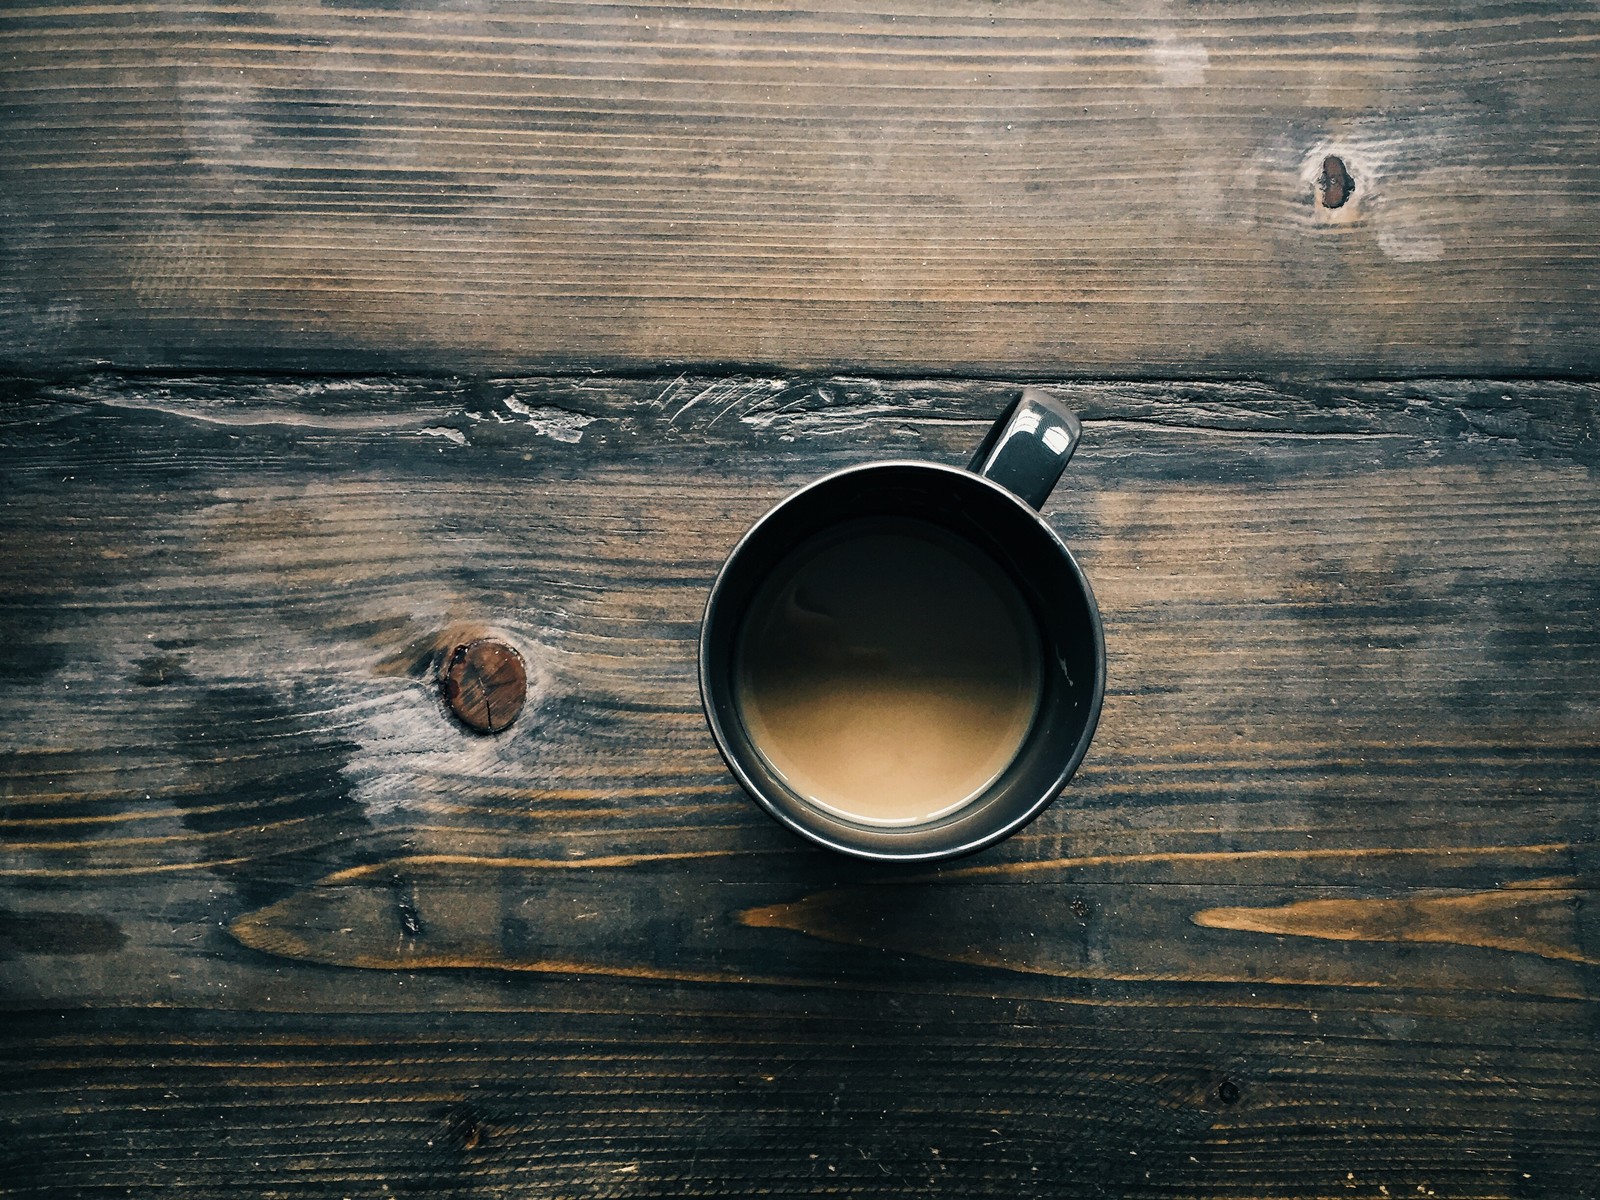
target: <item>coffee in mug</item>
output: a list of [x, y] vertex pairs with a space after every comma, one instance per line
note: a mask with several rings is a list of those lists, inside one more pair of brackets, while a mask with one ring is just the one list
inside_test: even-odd
[[910, 518], [867, 518], [846, 523], [801, 545], [753, 598], [737, 644], [736, 702], [754, 744], [784, 782], [807, 801], [844, 818], [874, 825], [900, 826], [937, 820], [982, 794], [1014, 758], [1034, 718], [1040, 692], [1040, 643], [1019, 590], [989, 557], [931, 522]]
[[1069, 551], [1037, 513], [1074, 450], [1081, 429], [1075, 417], [1039, 389], [1028, 389], [989, 432], [968, 470], [916, 462], [875, 463], [834, 473], [790, 497], [762, 518], [733, 551], [714, 585], [702, 629], [699, 678], [710, 729], [733, 773], [767, 813], [813, 842], [863, 858], [908, 860], [950, 857], [986, 846], [1023, 826], [1054, 799], [1081, 761], [1094, 731], [1104, 690], [1104, 639], [1090, 587]]

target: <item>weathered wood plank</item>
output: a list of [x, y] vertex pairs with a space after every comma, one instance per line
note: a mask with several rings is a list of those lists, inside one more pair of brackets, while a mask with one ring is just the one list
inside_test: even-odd
[[[878, 869], [806, 850], [745, 802], [716, 757], [699, 711], [692, 663], [700, 608], [721, 556], [771, 500], [828, 468], [890, 455], [961, 462], [1014, 387], [990, 382], [675, 376], [656, 379], [181, 379], [107, 377], [5, 386], [0, 435], [0, 1032], [0, 1188], [19, 1196], [183, 1189], [195, 1194], [661, 1195], [1014, 1193], [1025, 1196], [1583, 1196], [1597, 1176], [1595, 841], [1600, 569], [1600, 385], [1576, 382], [1062, 384], [1087, 435], [1047, 514], [1085, 563], [1106, 616], [1111, 679], [1100, 734], [1069, 794], [1020, 838], [939, 872]], [[529, 707], [505, 734], [480, 738], [447, 716], [432, 682], [439, 652], [469, 630], [506, 637], [528, 661]]]
[[822, 3], [800, 8], [553, 3], [404, 4], [41, 0], [0, 10], [0, 363], [480, 370], [741, 362], [797, 367], [1024, 374], [1221, 374], [1293, 368], [1314, 373], [1595, 373], [1600, 94], [1592, 85], [1600, 15], [1582, 5], [1286, 2], [1027, 6]]
[[[896, 453], [959, 460], [1009, 392], [1003, 385], [673, 379], [668, 381], [332, 382], [101, 381], [34, 388], [32, 402], [7, 409], [8, 662], [25, 789], [46, 797], [32, 816], [75, 822], [70, 796], [118, 790], [130, 741], [199, 790], [258, 776], [261, 791], [285, 804], [280, 749], [303, 748], [307, 784], [350, 778], [349, 816], [435, 812], [464, 837], [522, 824], [531, 766], [546, 801], [643, 827], [692, 799], [660, 832], [746, 812], [705, 738], [692, 681], [692, 650], [707, 581], [740, 531], [785, 490], [835, 465]], [[1426, 811], [1437, 844], [1467, 846], [1492, 827], [1511, 845], [1545, 844], [1553, 812], [1585, 813], [1590, 746], [1596, 430], [1593, 384], [1438, 384], [1283, 391], [1261, 386], [1067, 386], [1095, 437], [1050, 510], [1096, 582], [1116, 652], [1107, 720], [1087, 775], [1110, 803], [1160, 790], [1163, 804], [1256, 803], [1279, 814], [1252, 827], [1343, 832], [1396, 782], [1463, 821], [1455, 828]], [[430, 656], [465, 627], [501, 628], [528, 656], [534, 682], [529, 721], [485, 743], [442, 721], [427, 679]], [[38, 870], [150, 868], [151, 849], [98, 831], [87, 841], [40, 842]], [[242, 833], [224, 820], [170, 845], [180, 864], [203, 845], [228, 858]], [[153, 796], [110, 822], [173, 824], [183, 813]], [[470, 813], [449, 796], [473, 779], [510, 801]], [[1522, 810], [1483, 820], [1483, 800], [1516, 779]], [[648, 761], [595, 760], [597, 744], [634, 750], [647, 738]], [[317, 842], [324, 814], [289, 813], [289, 825]], [[52, 739], [65, 738], [76, 779], [62, 776]], [[1074, 826], [1102, 819], [1087, 797]], [[1392, 403], [1433, 388], [1430, 403]]]
[[1066, 1019], [1025, 1006], [907, 997], [797, 1009], [736, 991], [715, 1008], [687, 1010], [663, 993], [649, 1006], [576, 1012], [509, 986], [501, 1009], [452, 1017], [413, 1009], [383, 1019], [194, 1011], [90, 1012], [13, 1017], [2, 1036], [17, 1068], [2, 1095], [25, 1097], [31, 1115], [4, 1144], [8, 1190], [21, 1197], [93, 1189], [60, 1184], [90, 1180], [102, 1190], [209, 1196], [400, 1195], [512, 1196], [819, 1195], [1221, 1196], [1583, 1196], [1591, 1183], [1594, 1082], [1573, 1067], [1571, 1025], [1526, 1025], [1514, 1046], [1475, 1025], [1378, 1010], [1367, 1014], [1256, 1012], [1248, 1039], [1235, 1020], [1202, 1010], [1073, 1009]]

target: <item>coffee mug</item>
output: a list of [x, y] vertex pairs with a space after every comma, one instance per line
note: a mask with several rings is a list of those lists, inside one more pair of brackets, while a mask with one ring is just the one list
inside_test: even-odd
[[1070, 552], [1038, 512], [1073, 453], [1082, 429], [1076, 417], [1042, 389], [1027, 388], [990, 430], [967, 470], [928, 462], [880, 461], [835, 472], [789, 496], [758, 521], [734, 548], [712, 587], [701, 629], [698, 678], [709, 727], [727, 766], [758, 805], [788, 829], [824, 847], [869, 860], [917, 861], [954, 857], [989, 846], [1024, 827], [1056, 798], [1081, 763], [1095, 731], [1105, 688], [1103, 627], [1089, 583]]

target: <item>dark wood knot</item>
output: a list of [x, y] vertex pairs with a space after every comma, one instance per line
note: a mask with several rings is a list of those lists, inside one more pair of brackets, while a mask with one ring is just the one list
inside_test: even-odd
[[1353, 192], [1355, 184], [1342, 159], [1337, 156], [1329, 155], [1323, 161], [1317, 183], [1320, 200], [1324, 207], [1331, 209], [1339, 208], [1345, 204]]
[[445, 658], [441, 673], [441, 688], [446, 703], [457, 718], [467, 727], [480, 733], [496, 733], [509, 727], [521, 713], [526, 700], [527, 674], [522, 657], [511, 645], [497, 639], [484, 638], [457, 645]]

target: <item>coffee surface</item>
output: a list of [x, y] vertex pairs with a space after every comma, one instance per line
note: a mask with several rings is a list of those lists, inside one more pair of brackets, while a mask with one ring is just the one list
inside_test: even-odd
[[736, 699], [747, 730], [761, 755], [790, 788], [818, 807], [860, 822], [888, 826], [918, 824], [948, 814], [981, 794], [1015, 758], [1035, 715], [1041, 682], [1039, 637], [1026, 604], [1006, 574], [981, 551], [935, 525], [907, 517], [851, 521], [803, 544], [766, 580], [749, 607], [737, 644]]

